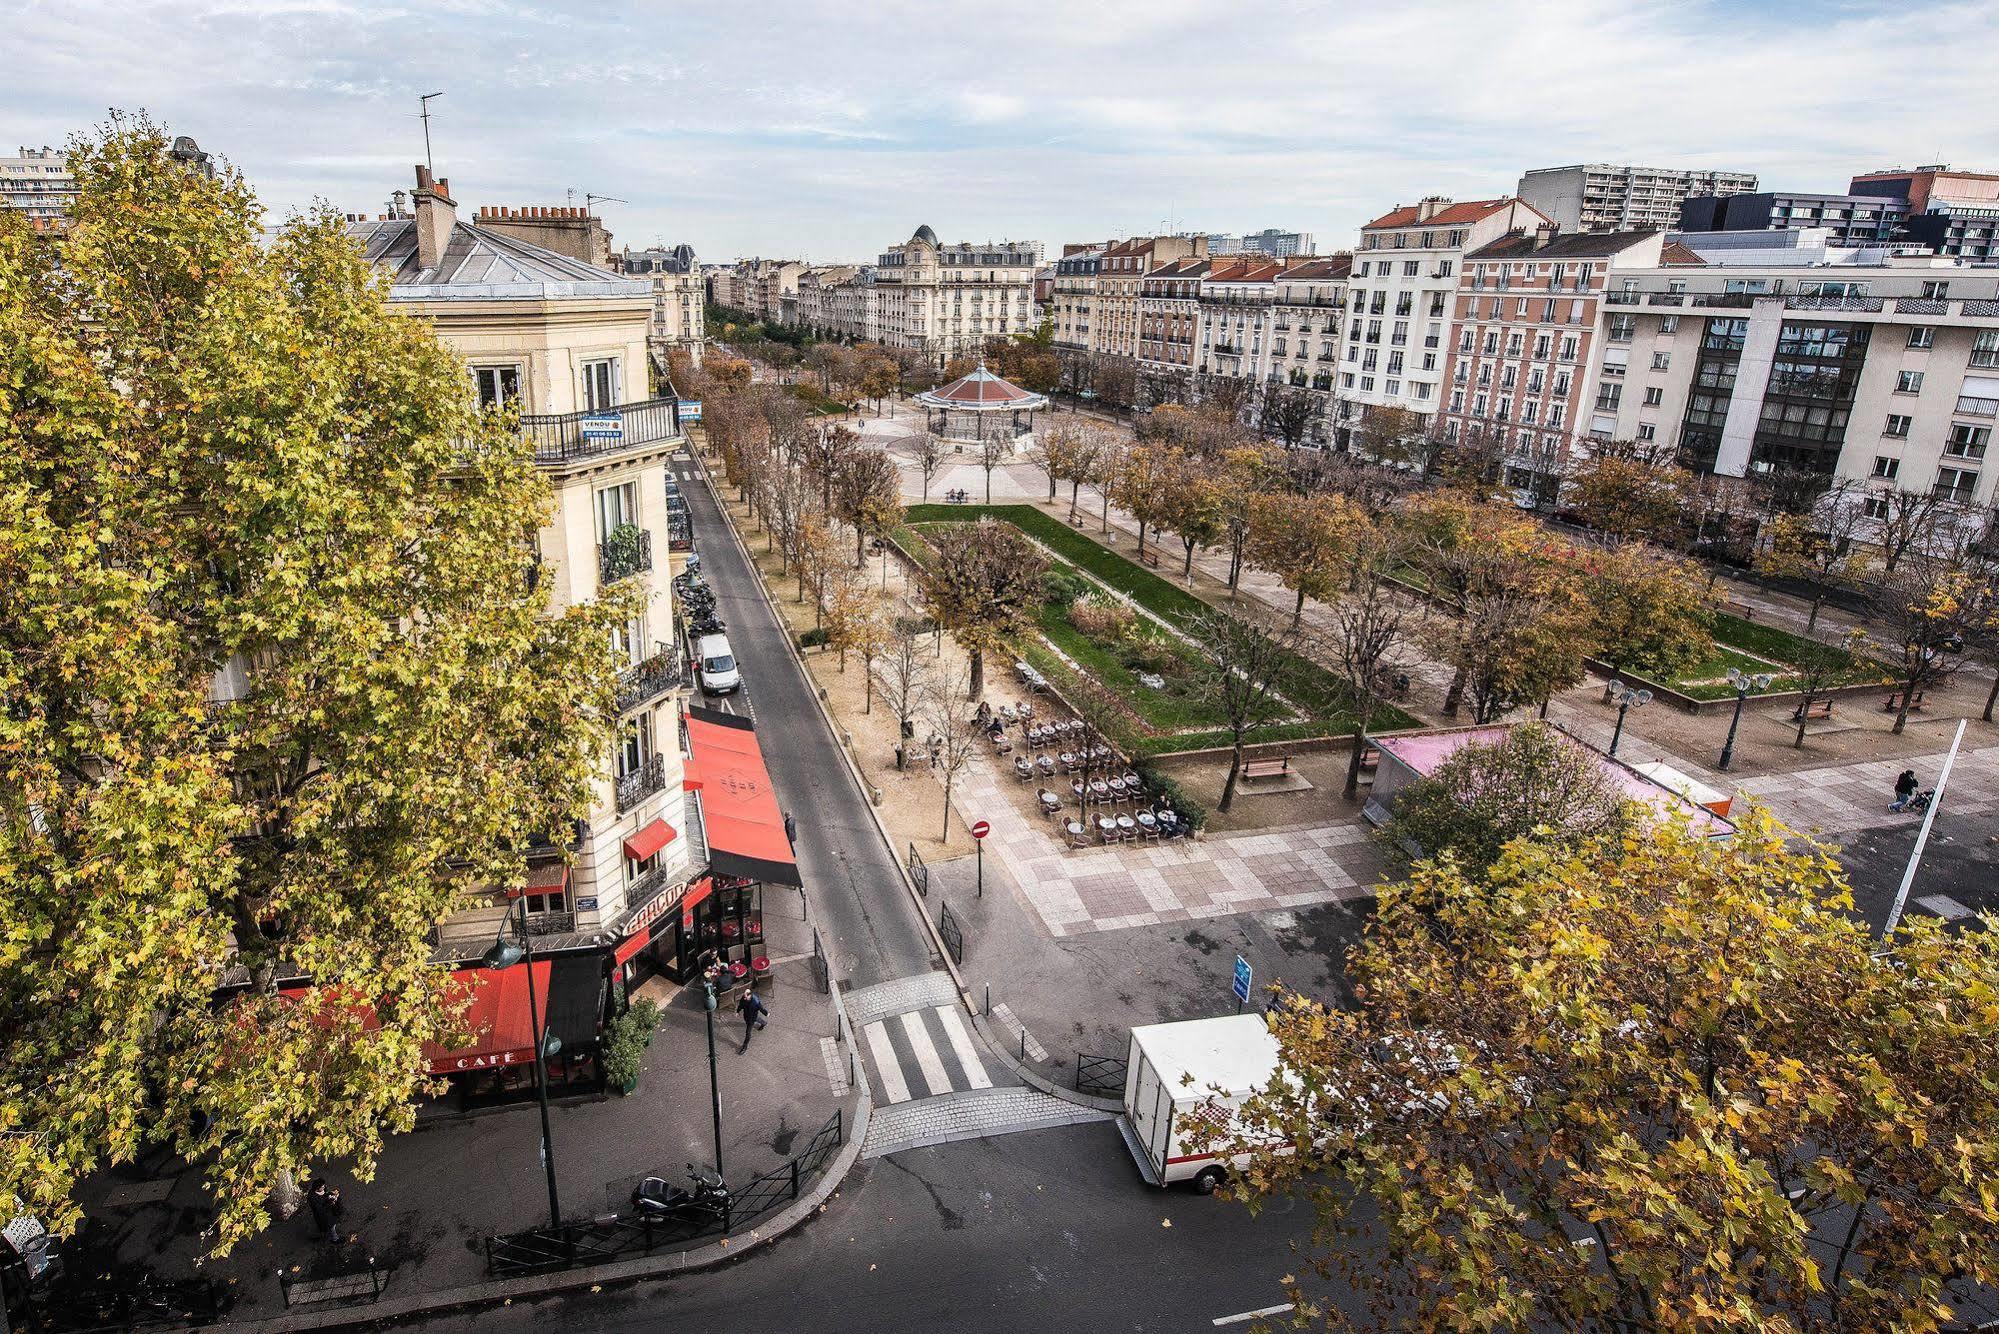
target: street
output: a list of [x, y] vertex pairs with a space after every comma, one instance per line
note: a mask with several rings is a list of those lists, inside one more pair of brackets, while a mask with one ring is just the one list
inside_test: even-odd
[[[1253, 1219], [1243, 1206], [1178, 1190], [1161, 1193], [1143, 1184], [1114, 1127], [1100, 1124], [1017, 1134], [906, 1152], [859, 1165], [822, 1216], [740, 1264], [666, 1281], [513, 1306], [428, 1323], [429, 1329], [500, 1334], [579, 1328], [609, 1331], [745, 1328], [826, 1333], [949, 1330], [957, 1334], [1014, 1334], [1021, 1330], [1211, 1331], [1220, 1319], [1284, 1304], [1279, 1280], [1293, 1269], [1289, 1245], [1310, 1229], [1308, 1206], [1279, 1200]], [[1246, 1319], [1220, 1328], [1247, 1329]]]

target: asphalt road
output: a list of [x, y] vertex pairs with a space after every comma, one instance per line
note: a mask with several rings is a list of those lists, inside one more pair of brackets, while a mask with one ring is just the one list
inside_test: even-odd
[[571, 1295], [427, 1323], [427, 1328], [472, 1334], [732, 1328], [838, 1334], [889, 1331], [1015, 1334], [1022, 1330], [1245, 1331], [1249, 1321], [1214, 1322], [1285, 1303], [1279, 1281], [1293, 1266], [1290, 1244], [1310, 1229], [1309, 1207], [1281, 1200], [1253, 1217], [1242, 1206], [1177, 1190], [1162, 1193], [1144, 1185], [1112, 1125], [1094, 1124], [914, 1150], [859, 1165], [821, 1216], [741, 1262], [713, 1271], [592, 1294]]
[[[1943, 894], [1974, 913], [1999, 911], [1999, 814], [1954, 811], [1947, 791], [1913, 884], [1905, 916], [1921, 915], [1933, 911], [1922, 899]], [[1842, 845], [1838, 858], [1852, 885], [1857, 909], [1876, 930], [1885, 922], [1917, 836], [1922, 817], [1911, 814], [1902, 823], [1860, 831]]]
[[691, 514], [703, 576], [716, 591], [717, 606], [746, 684], [742, 693], [724, 698], [738, 712], [750, 712], [783, 808], [797, 818], [796, 854], [814, 917], [831, 960], [833, 977], [855, 988], [929, 971], [938, 964], [867, 804], [813, 698], [814, 688], [785, 642], [785, 632], [758, 591], [756, 574], [733, 537], [697, 464], [676, 462], [674, 467]]

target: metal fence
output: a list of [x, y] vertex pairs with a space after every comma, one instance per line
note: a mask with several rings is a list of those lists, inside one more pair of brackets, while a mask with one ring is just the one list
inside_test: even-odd
[[938, 922], [939, 933], [948, 952], [955, 963], [962, 966], [965, 960], [965, 940], [961, 922], [947, 905], [940, 902]]
[[727, 1235], [751, 1225], [783, 1205], [801, 1197], [805, 1183], [824, 1168], [844, 1140], [844, 1114], [837, 1110], [798, 1156], [753, 1179], [732, 1196], [731, 1206], [724, 1218], [694, 1223], [615, 1214], [565, 1224], [559, 1229], [539, 1228], [485, 1239], [488, 1273], [496, 1277], [522, 1276], [585, 1267], [694, 1241], [706, 1236]]
[[1125, 1058], [1091, 1055], [1078, 1052], [1076, 1060], [1075, 1085], [1078, 1092], [1099, 1097], [1122, 1097], [1126, 1082], [1127, 1064]]
[[812, 970], [816, 985], [821, 994], [830, 994], [831, 990], [830, 963], [825, 951], [819, 931], [814, 926], [813, 937]]
[[286, 1309], [310, 1304], [371, 1302], [379, 1298], [387, 1286], [388, 1271], [378, 1266], [373, 1257], [365, 1257], [361, 1262], [330, 1273], [309, 1272], [300, 1274], [280, 1273], [279, 1282]]
[[908, 872], [920, 895], [926, 897], [929, 885], [929, 870], [926, 863], [918, 852], [913, 842], [908, 844], [907, 863]]

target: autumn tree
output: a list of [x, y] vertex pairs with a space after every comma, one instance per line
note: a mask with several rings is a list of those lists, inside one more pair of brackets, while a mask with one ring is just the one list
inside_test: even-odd
[[1109, 512], [1114, 497], [1121, 486], [1130, 463], [1132, 448], [1117, 437], [1107, 435], [1093, 460], [1089, 481], [1099, 489], [1101, 502], [1100, 533], [1109, 535]]
[[1216, 374], [1201, 374], [1194, 377], [1195, 400], [1207, 410], [1230, 421], [1241, 421], [1255, 406], [1258, 396], [1256, 382], [1246, 377]]
[[215, 1205], [206, 1236], [223, 1252], [264, 1226], [273, 1185], [337, 1163], [367, 1179], [388, 1135], [409, 1130], [430, 1081], [425, 1045], [454, 1042], [463, 998], [433, 959], [430, 930], [442, 917], [523, 881], [523, 837], [542, 833], [558, 844], [588, 811], [614, 714], [611, 630], [639, 608], [630, 584], [552, 615], [525, 538], [550, 520], [551, 492], [507, 417], [476, 408], [465, 367], [422, 322], [399, 316], [335, 213], [315, 210], [267, 235], [265, 212], [239, 174], [186, 171], [150, 121], [122, 117], [66, 154], [80, 188], [63, 231], [36, 236], [14, 215], [0, 216], [0, 832], [0, 1089], [0, 1204], [68, 1231], [76, 1181], [162, 1146], [202, 1168]]
[[1579, 548], [1557, 543], [1542, 548], [1556, 564], [1555, 574], [1577, 576], [1591, 611], [1587, 644], [1592, 655], [1610, 668], [1613, 682], [1628, 668], [1641, 669], [1657, 680], [1671, 680], [1709, 655], [1713, 649], [1712, 616], [1698, 568], [1648, 545], [1636, 542], [1617, 548]]
[[1436, 446], [1425, 416], [1408, 409], [1378, 405], [1369, 407], [1355, 432], [1355, 448], [1374, 460], [1427, 475]]
[[941, 627], [951, 632], [970, 660], [968, 691], [973, 699], [983, 693], [985, 654], [1000, 648], [1008, 637], [1022, 630], [1037, 611], [1046, 559], [1012, 525], [988, 518], [973, 524], [950, 525], [931, 533], [935, 559], [921, 569], [922, 596]]
[[1283, 454], [1268, 445], [1247, 445], [1225, 451], [1220, 466], [1211, 476], [1211, 490], [1220, 539], [1228, 550], [1228, 573], [1226, 581], [1232, 599], [1235, 595], [1248, 552], [1257, 501], [1265, 493], [1283, 488], [1289, 482]]
[[862, 364], [857, 382], [860, 393], [874, 402], [878, 417], [882, 411], [883, 400], [895, 394], [900, 382], [901, 372], [895, 363], [887, 358], [871, 357]]
[[1989, 1076], [1990, 1053], [1999, 1047], [1999, 936], [1913, 922], [1882, 957], [1830, 857], [1755, 813], [1725, 842], [1672, 822], [1569, 846], [1520, 843], [1480, 878], [1453, 864], [1429, 865], [1383, 890], [1365, 940], [1348, 962], [1358, 1006], [1338, 1012], [1289, 994], [1277, 997], [1270, 1022], [1285, 1070], [1221, 1135], [1251, 1153], [1234, 1190], [1256, 1207], [1279, 1196], [1302, 1196], [1315, 1209], [1307, 1272], [1356, 1293], [1363, 1316], [1312, 1306], [1329, 1327], [1479, 1330], [1939, 1330], [1955, 1319], [1970, 1323], [1999, 1263], [1991, 1183], [1999, 1169], [1999, 1088]]
[[1896, 487], [1870, 496], [1876, 501], [1876, 516], [1868, 528], [1880, 553], [1883, 574], [1893, 576], [1904, 557], [1913, 554], [1947, 556], [1959, 550], [1976, 531], [1977, 525], [1971, 507], [1932, 489], [1907, 489]]
[[819, 490], [821, 510], [830, 513], [833, 509], [833, 489], [845, 464], [861, 447], [857, 433], [843, 426], [809, 425], [794, 432], [783, 432], [773, 423], [773, 434], [788, 439], [794, 466], [802, 466]]
[[1872, 524], [1862, 508], [1863, 493], [1841, 481], [1828, 489], [1805, 515], [1778, 514], [1765, 527], [1767, 546], [1756, 556], [1755, 567], [1759, 573], [1801, 581], [1811, 589], [1806, 635], [1812, 634], [1825, 602], [1838, 590], [1851, 587], [1865, 576], [1872, 559], [1862, 539]]
[[1216, 708], [1230, 737], [1230, 765], [1217, 809], [1227, 813], [1235, 799], [1243, 768], [1245, 746], [1256, 733], [1284, 716], [1285, 704], [1278, 692], [1278, 680], [1294, 654], [1295, 631], [1275, 638], [1239, 618], [1218, 610], [1202, 614], [1187, 629], [1201, 649], [1200, 694]]
[[1814, 704], [1829, 697], [1831, 690], [1850, 676], [1856, 657], [1863, 653], [1866, 640], [1865, 631], [1855, 628], [1848, 631], [1839, 645], [1816, 639], [1807, 640], [1790, 655], [1791, 689], [1796, 692], [1797, 702], [1793, 717], [1795, 723], [1794, 748], [1802, 748]]
[[1249, 533], [1245, 557], [1248, 563], [1275, 574], [1296, 596], [1291, 624], [1299, 625], [1307, 597], [1327, 601], [1341, 585], [1343, 574], [1339, 564], [1348, 547], [1357, 517], [1355, 511], [1340, 497], [1328, 494], [1301, 496], [1288, 492], [1270, 492], [1257, 495], [1250, 503]]
[[1106, 433], [1099, 427], [1072, 420], [1048, 428], [1043, 434], [1039, 448], [1042, 464], [1049, 477], [1051, 505], [1056, 498], [1057, 482], [1067, 482], [1071, 488], [1070, 521], [1076, 523], [1081, 486], [1093, 476], [1099, 455], [1106, 445]]
[[1994, 582], [1982, 564], [1968, 555], [1937, 555], [1919, 552], [1905, 555], [1898, 569], [1875, 589], [1874, 602], [1882, 634], [1890, 643], [1891, 661], [1897, 665], [1899, 705], [1891, 731], [1901, 734], [1917, 695], [1944, 682], [1961, 666], [1967, 642], [1990, 626], [1999, 615]]
[[1157, 533], [1173, 516], [1173, 488], [1180, 483], [1188, 466], [1185, 455], [1175, 446], [1155, 442], [1133, 446], [1125, 456], [1110, 496], [1138, 522], [1138, 547], [1140, 558], [1144, 557], [1148, 530]]
[[994, 424], [988, 428], [978, 444], [977, 460], [984, 473], [984, 504], [992, 505], [992, 474], [1010, 459], [1013, 451], [1013, 432], [1010, 424]]
[[1209, 468], [1184, 457], [1178, 466], [1165, 473], [1166, 484], [1161, 499], [1160, 521], [1165, 529], [1174, 533], [1183, 544], [1183, 579], [1192, 586], [1192, 558], [1196, 550], [1212, 545], [1226, 534], [1220, 502], [1220, 490], [1211, 478]]
[[1410, 551], [1407, 535], [1393, 525], [1354, 524], [1340, 550], [1339, 584], [1345, 591], [1329, 601], [1320, 643], [1323, 657], [1344, 685], [1355, 722], [1343, 793], [1350, 802], [1357, 797], [1369, 723], [1380, 706], [1394, 691], [1395, 678], [1403, 671], [1397, 655], [1413, 631], [1416, 614], [1410, 597], [1391, 582], [1407, 563]]
[[1571, 472], [1561, 492], [1561, 499], [1582, 524], [1620, 539], [1644, 539], [1670, 545], [1686, 516], [1686, 493], [1692, 476], [1676, 466], [1624, 458], [1611, 453], [1587, 456]]
[[883, 538], [900, 524], [902, 515], [900, 471], [884, 451], [873, 447], [861, 447], [842, 460], [833, 482], [834, 515], [854, 530], [856, 567], [864, 565], [867, 540]]

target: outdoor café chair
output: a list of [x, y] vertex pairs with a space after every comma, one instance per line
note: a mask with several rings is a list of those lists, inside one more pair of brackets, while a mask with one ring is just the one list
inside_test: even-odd
[[1056, 769], [1056, 762], [1052, 757], [1046, 754], [1041, 754], [1036, 761], [1039, 771], [1043, 777], [1053, 777]]
[[1039, 789], [1038, 794], [1039, 802], [1044, 813], [1052, 816], [1062, 810], [1062, 802], [1055, 794], [1045, 789]]
[[1060, 763], [1065, 773], [1076, 773], [1080, 766], [1080, 760], [1074, 752], [1064, 751], [1059, 756]]
[[1102, 779], [1091, 780], [1090, 788], [1095, 800], [1099, 802], [1103, 802], [1109, 799], [1110, 790], [1107, 781]]
[[1026, 757], [1016, 757], [1014, 761], [1014, 769], [1017, 779], [1028, 780], [1033, 778], [1035, 774], [1035, 767]]
[[1149, 812], [1142, 812], [1137, 813], [1135, 818], [1140, 836], [1145, 839], [1156, 840], [1160, 837], [1160, 828], [1157, 819]]
[[1073, 818], [1065, 822], [1065, 831], [1069, 845], [1073, 847], [1080, 847], [1087, 845], [1087, 831], [1081, 822]]
[[1113, 777], [1107, 780], [1112, 800], [1117, 803], [1125, 800], [1128, 795], [1127, 785], [1124, 779], [1119, 777]]
[[1119, 815], [1116, 819], [1121, 839], [1133, 839], [1136, 835], [1136, 823], [1132, 815]]
[[1117, 824], [1113, 819], [1107, 816], [1099, 816], [1096, 821], [1098, 832], [1102, 843], [1109, 844], [1118, 841], [1119, 835]]
[[1003, 725], [1011, 725], [1016, 721], [1017, 715], [1012, 705], [1003, 703], [998, 710], [999, 717]]

